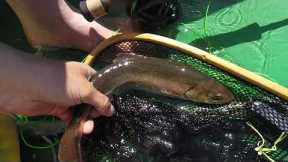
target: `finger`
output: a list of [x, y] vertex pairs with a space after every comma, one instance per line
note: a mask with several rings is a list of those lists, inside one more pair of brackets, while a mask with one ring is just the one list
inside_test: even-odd
[[113, 112], [114, 112], [114, 108], [110, 101], [109, 102], [109, 98], [98, 91], [99, 90], [93, 89], [91, 93], [90, 93], [88, 97], [86, 97], [86, 101], [84, 98], [84, 102], [90, 104], [95, 107], [100, 114], [106, 116], [112, 116]]
[[89, 80], [94, 76], [96, 75], [96, 71], [94, 69], [87, 65], [84, 66], [85, 70], [85, 75], [88, 80]]
[[55, 116], [59, 118], [64, 121], [68, 126], [72, 120], [72, 113], [68, 108], [68, 107], [63, 106], [59, 106], [55, 105], [50, 108], [51, 109], [49, 113], [47, 114]]
[[89, 120], [85, 122], [83, 126], [83, 131], [82, 129], [83, 133], [84, 134], [89, 134], [93, 131], [94, 127], [94, 121], [93, 120]]
[[68, 111], [66, 112], [61, 114], [55, 115], [62, 120], [68, 125], [71, 123], [72, 119], [72, 112]]
[[93, 119], [93, 118], [97, 118], [101, 116], [101, 115], [97, 110], [93, 110], [89, 115], [89, 117]]

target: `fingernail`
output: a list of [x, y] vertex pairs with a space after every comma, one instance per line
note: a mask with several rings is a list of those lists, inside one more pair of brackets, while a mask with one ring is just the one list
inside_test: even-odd
[[109, 115], [112, 116], [114, 114], [115, 110], [114, 106], [111, 104], [110, 109]]
[[94, 125], [94, 124], [93, 120], [89, 120], [85, 122], [83, 126], [83, 133], [85, 134], [89, 134], [93, 131]]

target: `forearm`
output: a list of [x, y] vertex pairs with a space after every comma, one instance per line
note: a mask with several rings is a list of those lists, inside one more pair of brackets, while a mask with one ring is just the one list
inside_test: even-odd
[[[48, 0], [50, 1], [44, 0], [6, 0], [9, 5], [17, 15], [22, 23], [27, 23], [27, 22], [31, 23], [31, 28], [35, 28], [39, 26], [34, 26], [35, 24], [33, 23], [37, 23], [40, 21], [42, 26], [45, 26], [45, 28], [52, 28], [52, 29], [57, 27], [57, 25], [65, 25], [65, 20], [68, 20], [72, 18], [70, 17], [66, 17], [65, 13], [70, 12], [72, 12], [72, 9], [66, 4], [65, 0]], [[63, 29], [64, 33], [65, 29]]]
[[40, 95], [44, 92], [40, 92], [42, 88], [41, 88], [47, 79], [51, 76], [50, 73], [53, 73], [53, 66], [58, 66], [61, 64], [54, 61], [40, 58], [24, 52], [19, 51], [1, 43], [0, 44], [0, 96], [2, 98], [11, 94], [17, 93], [25, 95], [28, 94]]
[[111, 36], [113, 32], [101, 25], [96, 22], [87, 22], [81, 14], [77, 12], [68, 5], [65, 0], [7, 0], [8, 3], [15, 12], [20, 20], [28, 40], [32, 46], [36, 47], [40, 45], [43, 46], [78, 48], [86, 51], [90, 51], [102, 40]]

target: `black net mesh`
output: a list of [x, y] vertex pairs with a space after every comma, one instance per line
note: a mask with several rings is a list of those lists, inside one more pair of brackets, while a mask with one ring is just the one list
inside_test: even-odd
[[[131, 52], [142, 55], [174, 59], [172, 60], [183, 62], [219, 81], [231, 90], [234, 94], [236, 99], [232, 103], [225, 105], [212, 105], [187, 102], [153, 95], [137, 90], [123, 93], [115, 94], [112, 98], [116, 111], [115, 115], [110, 118], [102, 118], [96, 119], [96, 129], [91, 135], [82, 137], [82, 151], [84, 156], [85, 162], [104, 161], [161, 162], [209, 162], [213, 161], [230, 162], [267, 161], [266, 157], [258, 155], [255, 149], [261, 139], [247, 124], [249, 121], [262, 134], [266, 141], [265, 147], [271, 147], [280, 134], [287, 131], [287, 123], [288, 103], [273, 95], [255, 86], [250, 84], [198, 59], [188, 56], [176, 50], [146, 42], [136, 41], [128, 41], [116, 44], [104, 50], [95, 64], [95, 68], [100, 68], [111, 62], [114, 57], [119, 53], [127, 53]], [[280, 161], [284, 161], [288, 153], [283, 149], [287, 145], [285, 141], [280, 143], [275, 151], [269, 152], [269, 156], [275, 160]]]

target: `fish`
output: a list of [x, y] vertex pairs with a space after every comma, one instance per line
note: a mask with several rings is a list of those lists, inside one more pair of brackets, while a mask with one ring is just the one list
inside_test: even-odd
[[130, 87], [143, 90], [157, 94], [178, 98], [199, 103], [214, 104], [225, 104], [230, 102], [235, 98], [231, 91], [227, 89], [224, 85], [202, 73], [192, 68], [191, 66], [170, 60], [136, 55], [129, 55], [129, 57], [122, 56], [115, 59], [113, 64], [104, 68], [103, 70], [99, 71], [97, 75], [92, 79], [95, 87], [104, 94], [108, 95], [112, 93], [120, 87]]
[[[232, 92], [222, 84], [188, 65], [170, 60], [136, 55], [130, 55], [126, 57], [121, 56], [115, 59], [112, 64], [105, 67], [98, 72], [91, 80], [93, 83], [94, 87], [104, 94], [109, 95], [120, 89], [133, 88], [144, 90], [153, 93], [198, 103], [211, 104], [227, 104], [234, 100], [234, 96]], [[59, 160], [62, 162], [82, 162], [81, 153], [80, 142], [82, 134], [81, 131], [84, 123], [89, 115], [91, 106], [86, 104], [82, 104], [76, 106], [72, 124], [68, 128], [63, 135], [59, 149]]]

